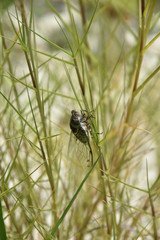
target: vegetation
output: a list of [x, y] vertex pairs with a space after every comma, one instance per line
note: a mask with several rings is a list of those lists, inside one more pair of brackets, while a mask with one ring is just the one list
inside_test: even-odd
[[[160, 111], [159, 98], [159, 69], [159, 35], [159, 1], [153, 0], [124, 0], [102, 1], [72, 0], [60, 1], [48, 0], [44, 1], [2, 0], [0, 6], [1, 11], [0, 32], [1, 54], [0, 61], [0, 182], [0, 239], [133, 239], [160, 239], [160, 210], [159, 203], [160, 169], [159, 158], [160, 154], [159, 115]], [[93, 153], [93, 165], [88, 165], [89, 155], [89, 148], [72, 137], [69, 125], [72, 109], [79, 111], [83, 109], [93, 116], [88, 121], [91, 127], [93, 137], [89, 139]]]

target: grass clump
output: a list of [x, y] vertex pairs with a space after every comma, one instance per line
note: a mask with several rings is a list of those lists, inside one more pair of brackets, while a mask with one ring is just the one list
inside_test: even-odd
[[[9, 1], [1, 7], [0, 33], [1, 37], [1, 57], [0, 64], [1, 80], [0, 97], [1, 101], [0, 114], [0, 161], [1, 184], [0, 201], [0, 230], [2, 239], [158, 239], [160, 235], [159, 206], [159, 129], [159, 44], [159, 12], [156, 10], [160, 3], [156, 0], [126, 1], [87, 1], [83, 0], [62, 2], [50, 1], [40, 2], [42, 8], [34, 1], [27, 2], [21, 0], [17, 1]], [[88, 148], [71, 137], [69, 123], [72, 109], [79, 111], [83, 109], [94, 116], [88, 120], [91, 127], [93, 136], [90, 140], [91, 147], [93, 152], [93, 165], [87, 167], [88, 153]], [[71, 145], [68, 151], [69, 141]]]

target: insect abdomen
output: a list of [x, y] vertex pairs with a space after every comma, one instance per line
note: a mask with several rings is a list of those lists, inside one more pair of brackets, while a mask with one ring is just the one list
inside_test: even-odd
[[80, 141], [85, 144], [88, 142], [88, 136], [87, 136], [85, 131], [81, 126], [79, 121], [74, 121], [72, 118], [70, 122], [70, 127], [73, 133], [79, 141]]

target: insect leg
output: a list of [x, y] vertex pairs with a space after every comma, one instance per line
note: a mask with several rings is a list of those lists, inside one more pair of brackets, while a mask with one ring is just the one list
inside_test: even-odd
[[[86, 110], [81, 110], [82, 117], [83, 116], [86, 120], [86, 121], [91, 118], [96, 118], [90, 113], [94, 111], [95, 110], [93, 110], [88, 113], [88, 111]], [[86, 111], [87, 115], [85, 113]]]

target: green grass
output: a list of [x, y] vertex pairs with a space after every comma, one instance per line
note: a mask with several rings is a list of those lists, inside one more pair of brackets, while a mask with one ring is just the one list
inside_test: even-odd
[[[0, 77], [0, 184], [0, 239], [104, 239], [160, 239], [160, 213], [159, 204], [160, 166], [159, 161], [160, 153], [159, 120], [160, 116], [159, 97], [159, 35], [159, 2], [155, 0], [128, 1], [124, 0], [104, 1], [87, 1], [83, 0], [58, 2], [45, 0], [41, 6], [35, 1], [26, 2], [21, 0], [16, 2], [8, 1], [0, 4], [1, 17], [0, 26]], [[73, 138], [69, 125], [72, 109], [79, 111], [83, 109], [94, 116], [88, 120], [92, 129], [93, 138], [89, 139], [93, 153], [93, 165], [89, 167], [88, 162], [89, 150]]]

